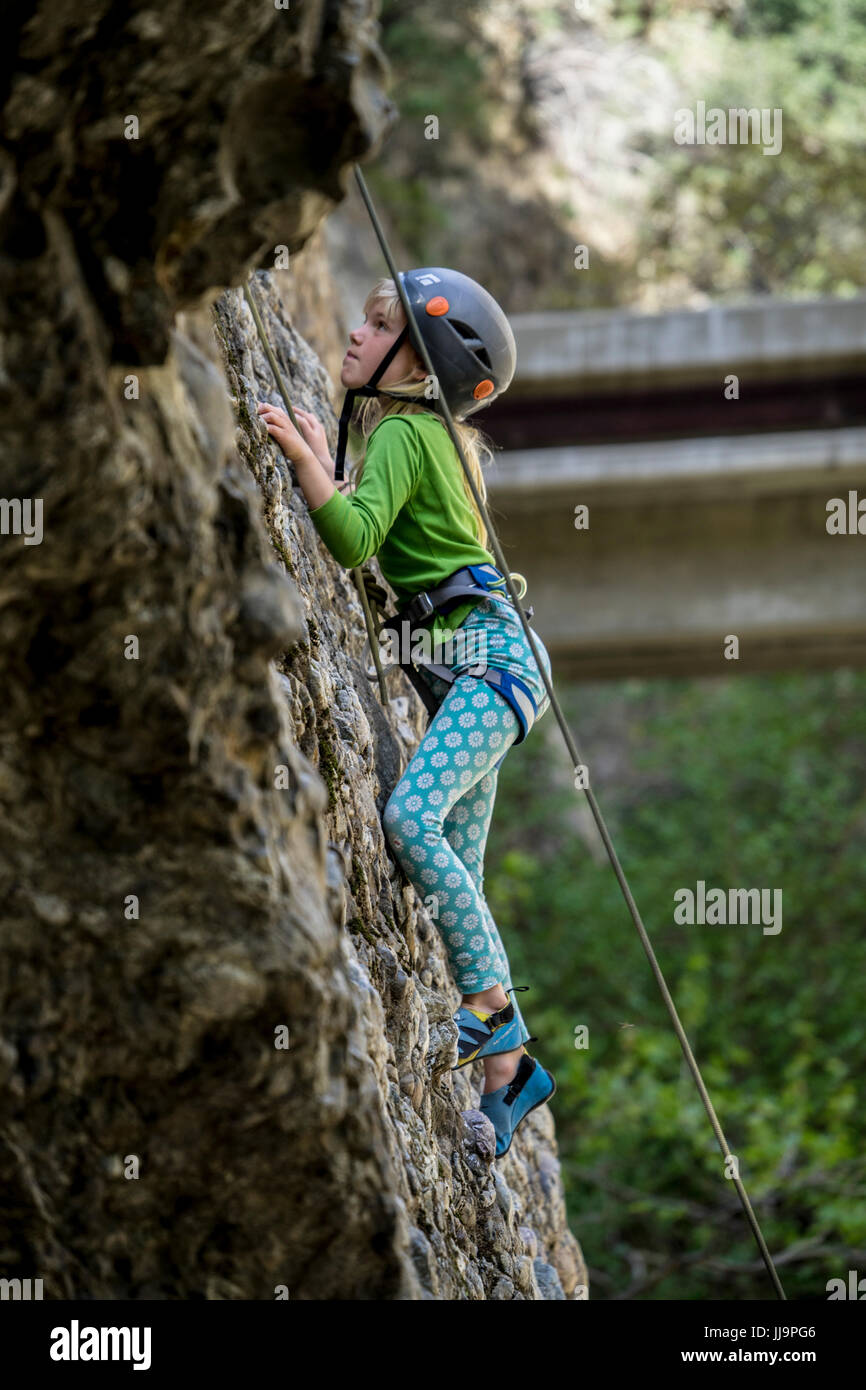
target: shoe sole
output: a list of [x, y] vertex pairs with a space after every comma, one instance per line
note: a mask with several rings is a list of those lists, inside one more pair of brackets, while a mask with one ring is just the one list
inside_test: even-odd
[[543, 1069], [545, 1073], [551, 1080], [553, 1088], [548, 1095], [531, 1105], [517, 1123], [511, 1133], [508, 1144], [500, 1154], [496, 1154], [494, 1158], [502, 1158], [508, 1153], [518, 1129], [523, 1122], [532, 1112], [536, 1108], [550, 1100], [556, 1092], [556, 1083], [554, 1077], [547, 1069]]

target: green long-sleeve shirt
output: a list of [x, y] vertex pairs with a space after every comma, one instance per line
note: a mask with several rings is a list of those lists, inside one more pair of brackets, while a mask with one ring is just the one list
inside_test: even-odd
[[[474, 511], [463, 487], [463, 468], [443, 421], [431, 412], [385, 416], [369, 435], [360, 485], [349, 496], [337, 491], [322, 505], [309, 512], [320, 536], [338, 563], [349, 569], [360, 565], [376, 553], [385, 578], [394, 590], [400, 607], [417, 593], [433, 588], [456, 570], [470, 564], [496, 564], [495, 559], [475, 538]], [[436, 614], [430, 625], [431, 632], [457, 628], [479, 600], [467, 600], [446, 615]]]

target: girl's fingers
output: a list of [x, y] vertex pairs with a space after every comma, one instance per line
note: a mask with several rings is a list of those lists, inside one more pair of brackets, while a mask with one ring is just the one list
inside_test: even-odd
[[285, 420], [289, 420], [287, 414], [279, 408], [268, 403], [264, 402], [257, 405], [257, 411], [263, 418], [274, 417], [278, 418], [282, 416]]

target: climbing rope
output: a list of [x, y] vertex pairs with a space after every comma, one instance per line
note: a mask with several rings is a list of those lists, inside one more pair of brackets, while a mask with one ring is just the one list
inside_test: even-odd
[[[738, 1164], [731, 1153], [633, 897], [592, 789], [587, 785], [577, 789], [583, 790], [632, 918], [649, 961], [681, 1047], [711, 1124], [725, 1162], [733, 1161], [734, 1170], [733, 1182], [778, 1298], [786, 1301], [786, 1296], [744, 1186], [736, 1171]], [[440, 392], [438, 401], [476, 503], [486, 525], [496, 559], [521, 622], [562, 733], [576, 774], [584, 766], [550, 680], [542, 662], [528, 622], [522, 609], [499, 542], [466, 460], [444, 392]], [[354, 173], [392, 279], [399, 293], [412, 341], [431, 379], [436, 379], [429, 353], [418, 329], [403, 285], [359, 166], [355, 163]]]

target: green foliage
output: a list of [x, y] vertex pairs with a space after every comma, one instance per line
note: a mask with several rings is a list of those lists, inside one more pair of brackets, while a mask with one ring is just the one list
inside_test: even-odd
[[485, 110], [495, 94], [486, 85], [482, 56], [485, 46], [480, 42], [467, 41], [467, 16], [465, 6], [445, 3], [432, 8], [415, 0], [384, 0], [381, 13], [384, 46], [393, 69], [392, 96], [406, 122], [421, 127], [427, 115], [435, 114], [483, 147], [487, 144]]
[[[866, 1261], [866, 1117], [857, 1102], [866, 1036], [862, 991], [866, 962], [863, 922], [866, 899], [866, 673], [842, 672], [583, 687], [563, 704], [658, 960], [772, 1254], [793, 1250], [799, 1256], [780, 1269], [789, 1298], [825, 1297], [825, 1282]], [[771, 1298], [767, 1276], [651, 969], [609, 864], [595, 862], [575, 832], [574, 817], [584, 795], [571, 789], [565, 748], [556, 728], [549, 743], [538, 734], [504, 763], [486, 861], [486, 894], [509, 953], [514, 981], [533, 986], [522, 1005], [542, 1059], [557, 1075], [556, 1122], [572, 1225], [582, 1242], [597, 1296], [673, 1299]], [[676, 925], [674, 892], [701, 879], [708, 887], [781, 888], [784, 912], [779, 935], [763, 935], [761, 923]], [[599, 756], [623, 770], [602, 787], [594, 784], [594, 737]], [[574, 1048], [577, 1024], [589, 1025], [589, 1049]]]
[[645, 153], [653, 155], [654, 173], [650, 212], [642, 228], [640, 255], [654, 259], [657, 275], [685, 274], [699, 289], [716, 298], [744, 292], [786, 296], [848, 294], [860, 291], [866, 195], [866, 148], [863, 131], [866, 66], [866, 3], [854, 0], [774, 0], [770, 4], [750, 5], [734, 29], [727, 18], [712, 25], [705, 38], [713, 63], [693, 64], [689, 45], [663, 54], [682, 87], [680, 106], [694, 110], [699, 99], [709, 108], [780, 111], [781, 150], [766, 156], [760, 144], [674, 146], [667, 136], [646, 143]]
[[[624, 136], [636, 148], [622, 157], [640, 159], [644, 183], [634, 244], [611, 265], [596, 255], [592, 281], [561, 276], [556, 250], [573, 234], [582, 203], [580, 186], [546, 205], [535, 195], [535, 235], [526, 236], [526, 209], [493, 201], [508, 250], [509, 284], [524, 280], [544, 306], [568, 308], [628, 303], [641, 293], [649, 265], [654, 286], [686, 286], [719, 300], [764, 293], [787, 297], [854, 294], [861, 290], [866, 208], [866, 97], [866, 0], [763, 0], [745, 5], [736, 0], [623, 0], [589, 7], [584, 25], [604, 50], [637, 45], [676, 78], [677, 106], [781, 110], [782, 151], [766, 156], [760, 144], [679, 146], [673, 139], [673, 120]], [[417, 264], [440, 261], [445, 247], [454, 255], [453, 206], [479, 197], [485, 161], [500, 180], [503, 161], [513, 168], [516, 188], [530, 162], [544, 157], [530, 81], [523, 82], [513, 55], [513, 25], [497, 29], [490, 0], [427, 6], [416, 0], [384, 0], [381, 43], [393, 69], [391, 94], [401, 115], [379, 162], [390, 174], [383, 190], [407, 254]], [[535, 9], [526, 30], [548, 46], [560, 31], [564, 45], [573, 43], [579, 19], [568, 6]], [[425, 139], [424, 120], [432, 113], [441, 119], [440, 139]], [[483, 247], [463, 250], [463, 262], [485, 259]], [[617, 221], [626, 210], [611, 203], [610, 217]], [[548, 274], [538, 264], [544, 256], [551, 262]]]
[[[437, 192], [443, 178], [462, 177], [465, 157], [479, 160], [491, 149], [491, 127], [500, 95], [487, 75], [490, 45], [471, 31], [471, 18], [463, 6], [448, 0], [432, 9], [418, 0], [385, 0], [381, 7], [382, 45], [392, 70], [389, 94], [399, 113], [399, 131], [389, 144], [391, 157], [371, 167], [366, 176], [378, 205], [388, 207], [394, 233], [417, 265], [437, 260], [436, 246], [448, 221]], [[425, 121], [435, 115], [443, 128], [439, 139], [426, 139]]]

